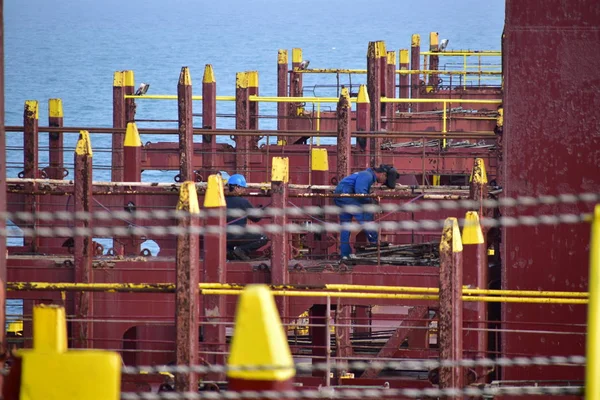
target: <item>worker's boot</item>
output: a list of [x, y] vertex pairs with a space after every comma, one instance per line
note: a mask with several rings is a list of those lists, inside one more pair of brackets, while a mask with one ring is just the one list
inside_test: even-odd
[[245, 261], [250, 260], [250, 258], [246, 252], [241, 248], [240, 247], [236, 247], [233, 249], [233, 253], [239, 260], [243, 260]]

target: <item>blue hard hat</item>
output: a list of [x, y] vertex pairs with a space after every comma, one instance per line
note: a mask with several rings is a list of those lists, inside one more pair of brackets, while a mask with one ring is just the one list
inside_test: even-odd
[[219, 171], [219, 173], [221, 176], [224, 183], [227, 183], [230, 178], [230, 175], [225, 171]]
[[246, 180], [244, 176], [240, 174], [233, 174], [235, 175], [231, 175], [227, 183], [230, 185], [235, 185], [243, 187], [247, 187], [247, 185]]

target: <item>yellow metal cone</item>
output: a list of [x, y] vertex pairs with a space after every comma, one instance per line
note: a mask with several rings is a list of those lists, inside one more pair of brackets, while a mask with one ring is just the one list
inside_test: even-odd
[[[240, 296], [236, 313], [235, 325], [228, 363], [233, 369], [228, 372], [228, 377], [233, 378], [250, 380], [283, 381], [290, 379], [295, 375], [294, 363], [283, 327], [272, 295], [266, 285], [248, 285]], [[278, 367], [265, 370], [235, 370], [235, 367], [246, 367], [249, 366], [263, 366]]]
[[462, 243], [466, 245], [471, 244], [480, 244], [484, 243], [484, 239], [482, 230], [480, 224], [479, 220], [478, 213], [474, 211], [470, 211], [466, 213], [465, 220], [465, 224], [463, 228], [462, 237]]

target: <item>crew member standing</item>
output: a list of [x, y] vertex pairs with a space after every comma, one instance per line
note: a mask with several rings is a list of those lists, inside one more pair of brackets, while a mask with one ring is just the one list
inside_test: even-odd
[[[228, 258], [236, 258], [242, 260], [250, 260], [249, 253], [265, 245], [269, 241], [266, 236], [261, 234], [244, 232], [240, 234], [227, 233], [227, 244]], [[245, 177], [240, 174], [235, 174], [230, 176], [227, 182], [228, 193], [225, 198], [227, 210], [237, 209], [246, 210], [254, 208], [250, 202], [243, 196], [247, 185]], [[227, 215], [227, 225], [230, 226], [234, 225], [243, 227], [247, 227], [247, 219], [256, 222], [260, 221], [262, 217], [249, 216], [239, 217]]]
[[[378, 168], [369, 168], [363, 171], [354, 173], [342, 179], [337, 186], [334, 193], [337, 194], [369, 194], [374, 183], [384, 184], [391, 189], [395, 188], [399, 173], [390, 165], [381, 164]], [[335, 197], [334, 202], [338, 207], [349, 206], [357, 206], [361, 207], [365, 205], [374, 203], [373, 199], [369, 197]], [[354, 213], [342, 212], [340, 215], [340, 224], [352, 222], [353, 216], [360, 224], [373, 221], [375, 216], [371, 213], [363, 212]], [[350, 231], [346, 230], [342, 230], [340, 237], [340, 254], [342, 259], [347, 259], [352, 257], [352, 249], [350, 245]], [[369, 243], [376, 244], [378, 239], [378, 235], [377, 231], [367, 230], [366, 232]]]

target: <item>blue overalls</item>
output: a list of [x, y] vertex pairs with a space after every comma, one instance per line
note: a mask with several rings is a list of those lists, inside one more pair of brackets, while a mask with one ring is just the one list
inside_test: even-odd
[[[339, 194], [369, 194], [371, 187], [377, 180], [374, 170], [370, 168], [350, 175], [341, 180], [336, 188], [334, 193]], [[352, 205], [355, 206], [361, 206], [372, 203], [372, 199], [368, 197], [355, 198], [345, 197], [336, 197], [333, 202], [340, 207]], [[340, 215], [340, 224], [352, 222], [353, 216], [361, 225], [365, 222], [370, 222], [374, 220], [373, 214], [364, 212], [354, 214], [343, 212]], [[342, 229], [340, 239], [340, 254], [342, 258], [350, 255], [352, 251], [350, 244], [350, 231]], [[377, 231], [366, 231], [367, 236], [369, 243], [376, 243], [378, 236]]]

